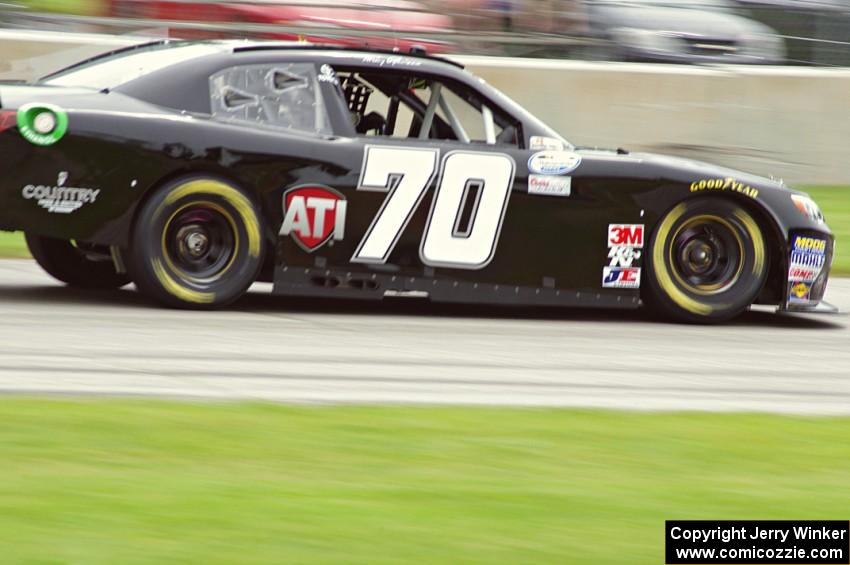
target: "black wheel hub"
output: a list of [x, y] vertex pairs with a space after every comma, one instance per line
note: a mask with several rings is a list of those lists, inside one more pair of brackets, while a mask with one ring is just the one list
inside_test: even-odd
[[165, 252], [173, 267], [189, 278], [204, 281], [214, 280], [227, 270], [235, 253], [235, 235], [230, 220], [216, 207], [211, 205], [197, 204], [180, 210], [167, 224], [164, 242]]
[[738, 279], [743, 258], [739, 237], [732, 226], [722, 219], [709, 217], [691, 220], [680, 229], [673, 240], [672, 266], [682, 282], [692, 290], [703, 294], [719, 292], [729, 287]]
[[210, 244], [210, 237], [205, 226], [198, 224], [191, 224], [186, 226], [181, 227], [177, 234], [178, 245], [181, 255], [193, 259], [201, 258], [206, 255], [209, 250]]

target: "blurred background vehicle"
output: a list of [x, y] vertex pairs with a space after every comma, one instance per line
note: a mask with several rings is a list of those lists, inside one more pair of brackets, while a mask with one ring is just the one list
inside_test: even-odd
[[18, 0], [0, 3], [0, 26], [44, 30], [146, 34], [187, 38], [240, 37], [312, 41], [347, 46], [364, 46], [404, 50], [418, 44], [435, 53], [701, 64], [779, 64], [825, 66], [850, 66], [850, 0], [353, 0], [234, 0], [225, 2], [186, 0]]
[[608, 54], [615, 60], [690, 63], [777, 64], [784, 62], [785, 50], [783, 40], [768, 26], [737, 14], [733, 5], [725, 0], [589, 0], [587, 4], [591, 28], [598, 34], [609, 41]]
[[850, 5], [850, 0], [736, 0], [737, 4], [748, 17], [771, 27], [784, 38], [787, 51], [786, 64], [811, 64], [827, 66], [850, 66]]
[[[422, 36], [449, 32], [452, 28], [452, 19], [442, 14], [428, 10], [426, 6], [410, 0], [359, 0], [342, 2], [338, 0], [297, 0], [288, 4], [270, 0], [255, 0], [248, 2], [200, 2], [189, 0], [107, 0], [107, 11], [112, 17], [199, 22], [264, 23], [280, 26], [281, 30], [253, 34], [256, 38], [269, 39], [317, 41], [344, 46], [366, 46], [407, 51], [414, 45], [421, 45], [431, 52], [446, 52], [446, 42]], [[206, 30], [181, 28], [170, 33], [186, 38], [232, 37], [231, 32], [211, 32]], [[335, 29], [361, 31], [361, 37], [334, 34]]]

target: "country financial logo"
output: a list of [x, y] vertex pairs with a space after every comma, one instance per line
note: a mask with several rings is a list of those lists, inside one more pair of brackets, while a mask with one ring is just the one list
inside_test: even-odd
[[49, 213], [69, 214], [79, 209], [85, 205], [95, 203], [101, 190], [89, 188], [66, 186], [69, 176], [67, 171], [58, 172], [56, 186], [28, 184], [22, 188], [22, 197], [27, 200], [36, 200], [39, 206], [46, 209]]
[[280, 231], [281, 236], [291, 235], [297, 244], [306, 252], [313, 252], [329, 241], [344, 239], [345, 221], [347, 202], [344, 196], [332, 188], [316, 185], [309, 185], [291, 188], [283, 194], [283, 214], [284, 218]]

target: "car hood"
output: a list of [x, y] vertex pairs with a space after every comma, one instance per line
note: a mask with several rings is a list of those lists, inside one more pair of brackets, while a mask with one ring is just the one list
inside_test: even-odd
[[625, 5], [595, 5], [592, 11], [599, 24], [607, 28], [625, 27], [669, 32], [685, 36], [709, 37], [716, 39], [736, 40], [743, 35], [773, 33], [771, 29], [759, 23], [731, 13], [716, 12], [685, 8], [654, 6]]
[[576, 149], [582, 158], [592, 160], [599, 159], [608, 162], [619, 162], [623, 164], [641, 164], [645, 169], [661, 173], [664, 177], [683, 182], [688, 184], [701, 179], [725, 178], [730, 177], [737, 181], [756, 187], [760, 190], [776, 190], [786, 192], [801, 193], [785, 185], [782, 181], [715, 164], [692, 159], [659, 154], [638, 152], [634, 153], [616, 153], [612, 151], [581, 149]]
[[636, 153], [632, 155], [659, 166], [673, 169], [689, 176], [691, 181], [707, 177], [732, 177], [737, 181], [756, 186], [762, 189], [773, 189], [788, 192], [799, 192], [788, 187], [780, 180], [759, 175], [715, 164], [692, 159], [649, 153]]

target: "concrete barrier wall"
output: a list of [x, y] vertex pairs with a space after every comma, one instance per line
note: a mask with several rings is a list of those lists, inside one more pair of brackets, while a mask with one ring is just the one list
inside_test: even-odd
[[492, 59], [483, 57], [461, 57], [467, 67], [535, 113], [574, 144], [668, 153], [697, 158], [780, 178], [796, 183], [850, 184], [850, 69], [829, 69], [735, 66], [708, 68], [660, 65]]
[[[456, 58], [474, 72], [515, 99], [578, 146], [622, 147], [635, 151], [653, 151], [692, 157], [783, 179], [791, 183], [850, 184], [850, 69], [817, 69], [786, 67], [704, 67], [515, 59], [460, 56]], [[142, 37], [0, 31], [0, 78], [30, 79], [96, 53], [150, 39]]]
[[90, 34], [12, 30], [0, 30], [0, 80], [19, 79], [30, 80], [98, 54], [151, 39], [131, 36], [112, 36], [97, 34]]

